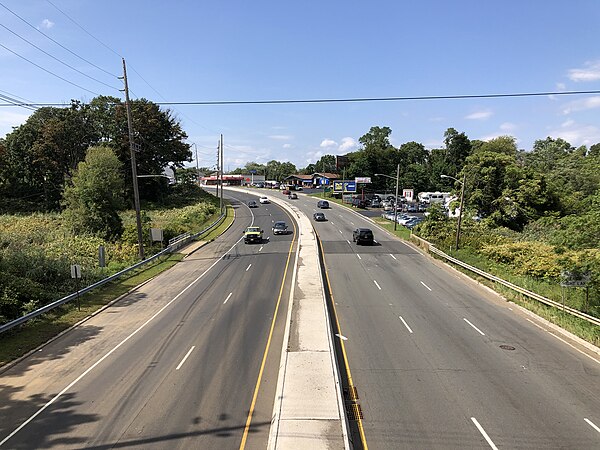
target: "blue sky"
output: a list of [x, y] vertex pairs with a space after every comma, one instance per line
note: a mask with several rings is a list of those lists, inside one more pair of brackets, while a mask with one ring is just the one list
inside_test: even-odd
[[[184, 1], [0, 0], [0, 44], [21, 56], [0, 47], [0, 93], [41, 103], [68, 103], [71, 98], [89, 102], [96, 94], [121, 96], [122, 55], [126, 59], [132, 97], [144, 97], [157, 102], [217, 101], [431, 96], [600, 90], [600, 0], [527, 0], [315, 1]], [[394, 145], [416, 140], [429, 148], [442, 147], [444, 131], [451, 126], [474, 139], [488, 139], [502, 135], [513, 135], [522, 149], [529, 150], [536, 139], [560, 136], [576, 146], [600, 142], [600, 94], [517, 98], [277, 105], [164, 106], [171, 108], [198, 149], [200, 166], [214, 166], [219, 135], [224, 134], [225, 169], [233, 169], [249, 162], [292, 161], [299, 169], [327, 154], [343, 154], [358, 148], [358, 139], [373, 126], [390, 126]], [[32, 111], [4, 106], [0, 108], [0, 136], [24, 122]], [[104, 70], [98, 69], [60, 47], [16, 17], [3, 5], [73, 52]], [[41, 52], [17, 36], [23, 37], [58, 59], [105, 84], [86, 77]], [[25, 58], [79, 86], [62, 81], [21, 58]], [[53, 4], [75, 21], [68, 20]]]

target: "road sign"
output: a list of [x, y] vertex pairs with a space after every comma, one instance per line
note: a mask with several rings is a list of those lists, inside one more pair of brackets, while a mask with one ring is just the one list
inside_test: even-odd
[[371, 183], [371, 177], [355, 177], [355, 183]]
[[81, 265], [73, 264], [70, 266], [71, 270], [71, 278], [76, 279], [80, 279], [81, 277]]

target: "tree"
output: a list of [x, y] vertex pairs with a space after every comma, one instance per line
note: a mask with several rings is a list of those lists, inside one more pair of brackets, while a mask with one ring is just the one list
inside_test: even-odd
[[456, 174], [460, 172], [465, 163], [466, 159], [471, 153], [471, 145], [470, 141], [463, 131], [463, 133], [459, 133], [453, 128], [448, 128], [444, 135], [444, 140], [446, 147], [446, 159], [450, 173], [448, 175]]
[[501, 153], [516, 158], [518, 151], [515, 138], [511, 136], [500, 136], [487, 141], [478, 141], [477, 150], [473, 149], [473, 153], [480, 152], [486, 152]]
[[525, 164], [529, 167], [541, 173], [549, 173], [562, 164], [563, 160], [575, 150], [568, 142], [560, 138], [556, 139], [548, 137], [543, 140], [536, 140], [531, 152], [525, 154]]
[[323, 173], [336, 173], [336, 163], [334, 155], [323, 155], [317, 162], [314, 166], [315, 168], [314, 172]]
[[75, 234], [93, 234], [107, 240], [114, 240], [119, 237], [123, 231], [123, 226], [118, 212], [123, 206], [123, 195], [124, 183], [122, 175], [122, 164], [111, 148], [103, 146], [89, 148], [84, 162], [79, 163], [77, 170], [72, 179], [72, 184], [65, 189], [63, 204], [65, 208], [63, 216]]

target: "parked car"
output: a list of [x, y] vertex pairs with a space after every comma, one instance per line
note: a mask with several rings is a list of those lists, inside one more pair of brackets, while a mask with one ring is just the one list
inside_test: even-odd
[[404, 223], [404, 226], [410, 229], [414, 228], [416, 226], [424, 221], [424, 219], [419, 217], [415, 217]]
[[267, 196], [263, 196], [259, 198], [259, 202], [262, 204], [269, 204], [270, 202], [270, 201]]
[[364, 200], [358, 198], [354, 198], [352, 201], [352, 206], [356, 208], [366, 208], [366, 204]]
[[371, 201], [370, 206], [374, 208], [379, 208], [381, 207], [381, 203], [378, 199], [374, 198]]
[[372, 230], [367, 228], [358, 228], [353, 231], [353, 241], [358, 245], [362, 243], [367, 244], [374, 244], [374, 238]]
[[329, 202], [325, 200], [319, 200], [317, 204], [317, 207], [323, 209], [328, 209], [329, 207]]
[[288, 196], [288, 199], [297, 199], [298, 197], [296, 193], [295, 192], [291, 192]]
[[272, 231], [274, 235], [281, 234], [287, 234], [288, 232], [288, 228], [287, 224], [283, 221], [275, 221], [272, 227]]
[[257, 208], [258, 206], [256, 202], [257, 201], [251, 200], [247, 202], [247, 206], [250, 208]]
[[317, 221], [325, 221], [327, 220], [324, 213], [320, 212], [315, 212], [313, 215], [314, 220]]

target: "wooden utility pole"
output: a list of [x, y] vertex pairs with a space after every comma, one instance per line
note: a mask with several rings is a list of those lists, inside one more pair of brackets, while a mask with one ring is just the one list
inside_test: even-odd
[[125, 58], [122, 59], [123, 65], [123, 73], [124, 87], [126, 102], [126, 109], [128, 125], [129, 144], [130, 148], [132, 176], [134, 195], [134, 202], [136, 214], [136, 221], [138, 238], [139, 256], [141, 260], [145, 259], [143, 243], [142, 226], [141, 221], [140, 204], [136, 162], [135, 151], [135, 147], [130, 103]]

